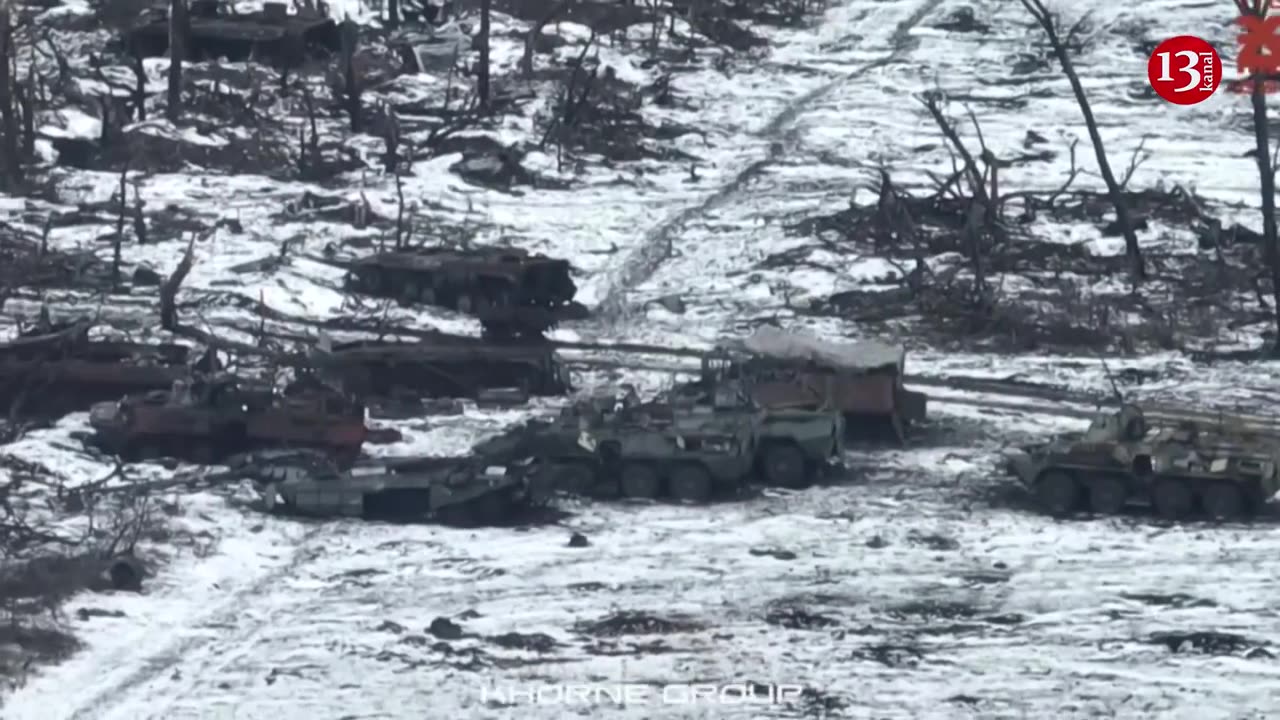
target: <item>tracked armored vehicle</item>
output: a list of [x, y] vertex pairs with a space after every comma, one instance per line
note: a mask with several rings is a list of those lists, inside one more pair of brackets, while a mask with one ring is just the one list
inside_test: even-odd
[[846, 432], [855, 437], [877, 437], [887, 430], [899, 443], [904, 443], [910, 424], [925, 420], [927, 409], [926, 395], [904, 388], [905, 348], [872, 341], [852, 343], [827, 341], [808, 334], [765, 327], [740, 342], [726, 343], [702, 359], [702, 377], [704, 384], [713, 384], [727, 378], [745, 380], [752, 399], [760, 407], [773, 411], [799, 409], [836, 411], [844, 415]]
[[256, 448], [287, 447], [307, 447], [325, 450], [341, 465], [350, 466], [358, 457], [368, 432], [365, 423], [365, 408], [344, 395], [311, 387], [297, 388], [280, 395], [269, 386], [254, 384], [222, 373], [208, 378], [198, 378], [190, 385], [181, 381], [170, 390], [130, 396], [115, 402], [99, 403], [90, 410], [90, 424], [94, 431], [93, 443], [130, 461], [168, 456], [205, 464]]
[[1104, 515], [1118, 513], [1129, 505], [1148, 505], [1164, 519], [1183, 520], [1199, 514], [1218, 521], [1247, 517], [1280, 490], [1280, 420], [1261, 416], [1217, 413], [1165, 406], [1126, 405], [1121, 410], [1099, 414], [1085, 432], [1064, 434], [1049, 441], [1005, 452], [1005, 469], [1031, 489], [1043, 511], [1057, 517], [1085, 510]]
[[[265, 2], [260, 12], [236, 13], [229, 3], [225, 8], [219, 0], [193, 0], [189, 7], [189, 28], [185, 44], [185, 60], [196, 62], [224, 58], [232, 62], [242, 62], [253, 58], [284, 66], [297, 66], [307, 57], [321, 57], [339, 51], [341, 44], [340, 30], [335, 22], [321, 11], [303, 8], [291, 15], [285, 2]], [[140, 57], [163, 57], [169, 52], [169, 23], [167, 9], [148, 10], [142, 22], [125, 34], [125, 49], [129, 54]]]
[[433, 521], [464, 527], [504, 524], [514, 519], [521, 510], [545, 501], [551, 492], [526, 472], [529, 462], [487, 467], [482, 458], [416, 458], [385, 461], [343, 472], [324, 454], [313, 451], [269, 450], [232, 457], [228, 463], [231, 475], [253, 481], [268, 511], [308, 516], [340, 516], [393, 521]]
[[576, 291], [569, 262], [512, 248], [482, 248], [470, 249], [423, 248], [411, 250], [378, 253], [347, 263], [347, 287], [354, 292], [396, 299], [405, 304], [420, 303], [448, 308], [478, 317], [487, 334], [497, 336], [537, 336], [564, 320], [585, 317], [585, 307], [573, 302]]
[[[87, 409], [95, 402], [118, 398], [125, 394], [163, 389], [189, 374], [187, 347], [173, 344], [147, 344], [89, 339], [93, 323], [89, 320], [58, 324], [48, 323], [47, 319], [36, 328], [23, 332], [9, 342], [0, 344], [0, 406], [23, 415], [54, 417], [70, 412]], [[217, 362], [211, 354], [204, 362]]]
[[485, 390], [516, 388], [528, 395], [545, 396], [564, 394], [569, 388], [569, 375], [550, 347], [542, 343], [510, 342], [503, 343], [441, 333], [414, 343], [387, 341], [366, 341], [334, 343], [324, 336], [310, 359], [325, 379], [346, 391], [361, 396], [391, 397], [406, 393], [430, 397], [475, 397]]

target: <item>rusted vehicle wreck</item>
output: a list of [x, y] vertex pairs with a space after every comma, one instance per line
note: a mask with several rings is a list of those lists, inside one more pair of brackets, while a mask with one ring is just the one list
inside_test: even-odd
[[[176, 344], [150, 344], [94, 339], [88, 336], [95, 323], [85, 318], [69, 323], [50, 323], [45, 316], [35, 328], [21, 331], [10, 342], [0, 343], [0, 400], [6, 411], [21, 415], [52, 417], [79, 410], [87, 410], [95, 402], [116, 399], [126, 394], [163, 389], [188, 375], [189, 349]], [[206, 363], [216, 363], [216, 357], [210, 355], [202, 360]]]
[[160, 457], [173, 457], [199, 463], [212, 463], [238, 453], [264, 448], [294, 447], [313, 448], [328, 452], [342, 467], [354, 464], [368, 435], [364, 406], [341, 393], [312, 384], [297, 386], [279, 394], [269, 385], [253, 383], [224, 373], [208, 377], [197, 377], [189, 384], [180, 381], [170, 390], [128, 396], [118, 401], [95, 404], [91, 411], [92, 443], [131, 462]]
[[844, 414], [846, 431], [853, 435], [876, 435], [887, 427], [899, 442], [904, 442], [910, 423], [924, 421], [927, 410], [927, 395], [904, 388], [905, 348], [875, 341], [845, 342], [825, 340], [809, 334], [764, 327], [742, 340], [724, 344], [702, 359], [702, 382], [711, 386], [725, 379], [742, 379], [756, 405], [766, 409], [789, 409], [833, 410]]
[[348, 271], [346, 283], [349, 290], [373, 296], [393, 298], [405, 304], [422, 303], [451, 309], [478, 317], [487, 333], [500, 336], [538, 335], [553, 327], [560, 321], [585, 317], [586, 308], [573, 301], [577, 288], [572, 278], [570, 262], [512, 248], [489, 247], [468, 249], [426, 248], [378, 253], [342, 264]]
[[[340, 28], [323, 10], [300, 7], [296, 14], [289, 14], [287, 3], [265, 2], [261, 11], [235, 14], [233, 3], [224, 4], [217, 0], [192, 0], [189, 9], [189, 30], [186, 38], [184, 59], [195, 62], [222, 58], [235, 62], [257, 59], [283, 65], [297, 65], [307, 56], [320, 56], [339, 51], [341, 44]], [[167, 9], [159, 8], [148, 11], [143, 22], [129, 30], [125, 37], [126, 52], [137, 57], [162, 57], [169, 52], [169, 22]]]
[[345, 391], [360, 396], [397, 397], [406, 394], [430, 397], [475, 398], [487, 390], [515, 389], [526, 395], [545, 396], [562, 395], [570, 389], [569, 376], [550, 345], [533, 342], [502, 342], [436, 332], [415, 342], [371, 340], [336, 343], [324, 335], [309, 357], [322, 379]]

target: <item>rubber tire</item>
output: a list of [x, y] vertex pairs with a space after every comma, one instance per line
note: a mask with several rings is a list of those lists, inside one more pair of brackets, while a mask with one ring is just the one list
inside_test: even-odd
[[512, 503], [506, 491], [490, 493], [477, 498], [469, 503], [471, 516], [476, 526], [489, 527], [502, 525], [510, 519]]
[[705, 504], [711, 500], [714, 492], [714, 482], [710, 471], [703, 465], [696, 463], [681, 463], [672, 470], [668, 482], [669, 493], [673, 500], [695, 504]]
[[662, 485], [661, 478], [655, 468], [648, 464], [642, 463], [627, 463], [621, 469], [619, 481], [621, 493], [625, 498], [642, 499], [656, 499], [662, 494]]
[[1247, 513], [1248, 504], [1245, 495], [1237, 485], [1225, 482], [1215, 482], [1207, 485], [1199, 493], [1200, 505], [1209, 521], [1226, 522], [1242, 519]]
[[795, 445], [787, 443], [772, 443], [762, 447], [761, 468], [764, 479], [768, 485], [792, 489], [802, 489], [808, 486], [810, 481], [810, 474], [804, 453]]
[[1083, 495], [1082, 487], [1075, 477], [1067, 473], [1051, 471], [1043, 474], [1036, 480], [1035, 493], [1037, 504], [1043, 512], [1054, 517], [1063, 517], [1071, 515], [1079, 509], [1082, 503]]
[[1159, 479], [1154, 482], [1151, 491], [1151, 500], [1153, 509], [1160, 518], [1170, 521], [1179, 521], [1187, 519], [1193, 511], [1195, 506], [1195, 496], [1189, 483], [1185, 481], [1176, 479]]
[[554, 463], [548, 470], [552, 481], [551, 486], [557, 491], [575, 495], [587, 495], [597, 483], [597, 474], [592, 466], [579, 462]]
[[1107, 475], [1102, 475], [1089, 479], [1085, 485], [1085, 492], [1090, 511], [1099, 515], [1115, 515], [1122, 512], [1127, 503], [1129, 492], [1124, 482], [1118, 477]]

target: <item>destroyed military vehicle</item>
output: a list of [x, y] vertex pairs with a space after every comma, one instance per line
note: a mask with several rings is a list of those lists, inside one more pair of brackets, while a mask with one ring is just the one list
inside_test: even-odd
[[[35, 328], [22, 331], [10, 342], [0, 344], [0, 400], [6, 412], [53, 417], [70, 412], [88, 409], [92, 403], [118, 398], [125, 394], [168, 388], [175, 381], [188, 375], [188, 348], [174, 344], [148, 344], [90, 339], [93, 322], [85, 319], [69, 323], [51, 323], [45, 314]], [[216, 357], [211, 356], [203, 361], [216, 363]]]
[[1164, 519], [1181, 520], [1199, 513], [1217, 521], [1244, 517], [1256, 511], [1280, 489], [1277, 467], [1280, 463], [1280, 419], [1149, 405], [1126, 405], [1118, 411], [1100, 413], [1085, 432], [1060, 435], [1049, 441], [1005, 452], [1005, 469], [1032, 490], [1043, 512], [1062, 517], [1084, 509], [1102, 515], [1116, 514], [1130, 504], [1151, 506]]
[[406, 393], [430, 397], [477, 397], [482, 391], [515, 388], [527, 395], [547, 396], [564, 394], [569, 388], [569, 375], [550, 346], [540, 343], [503, 343], [476, 338], [438, 333], [413, 343], [377, 340], [335, 343], [323, 335], [310, 359], [322, 377], [346, 391], [360, 396], [394, 397]]
[[633, 396], [620, 401], [610, 398], [592, 398], [569, 408], [543, 433], [538, 456], [558, 490], [600, 497], [662, 498], [699, 503], [736, 492], [758, 474], [765, 483], [799, 488], [809, 483], [821, 468], [839, 459], [841, 447], [840, 419], [833, 414], [802, 411], [770, 417], [750, 404], [742, 395], [723, 387], [710, 404], [670, 400], [641, 403]]
[[789, 332], [766, 326], [743, 340], [722, 345], [702, 360], [702, 382], [710, 386], [726, 378], [746, 380], [752, 400], [759, 406], [771, 411], [790, 409], [830, 410], [841, 413], [845, 419], [845, 428], [853, 435], [874, 435], [886, 427], [900, 443], [905, 441], [909, 424], [925, 420], [927, 401], [925, 394], [905, 389], [904, 384], [905, 348], [872, 341], [849, 343], [824, 340], [803, 332]]
[[268, 385], [255, 384], [224, 373], [190, 382], [179, 382], [170, 390], [128, 396], [116, 402], [98, 403], [89, 412], [94, 444], [131, 462], [167, 456], [205, 464], [257, 448], [286, 447], [309, 447], [326, 451], [341, 465], [350, 466], [358, 457], [368, 432], [363, 405], [340, 393], [309, 387], [294, 387], [281, 394]]
[[230, 476], [253, 481], [268, 511], [308, 516], [348, 516], [374, 520], [415, 521], [431, 520], [465, 527], [503, 524], [516, 518], [521, 510], [547, 501], [551, 491], [528, 473], [529, 459], [506, 466], [489, 466], [479, 457], [454, 458], [446, 457], [410, 458], [385, 461], [344, 472], [325, 454], [306, 450], [267, 450], [232, 457], [228, 462]]
[[569, 262], [512, 248], [478, 248], [472, 249], [419, 248], [410, 250], [378, 253], [346, 263], [348, 289], [368, 295], [395, 298], [405, 304], [420, 303], [448, 308], [477, 317], [487, 334], [498, 336], [539, 335], [563, 320], [585, 317], [585, 308], [573, 301], [576, 291]]
[[[189, 7], [184, 60], [196, 62], [224, 58], [232, 63], [254, 59], [291, 67], [299, 65], [307, 57], [321, 57], [339, 50], [341, 46], [340, 28], [319, 8], [302, 8], [290, 15], [287, 3], [265, 2], [261, 11], [236, 14], [232, 3], [224, 5], [218, 0], [193, 0]], [[163, 57], [169, 53], [169, 24], [167, 8], [155, 8], [147, 12], [142, 22], [125, 34], [125, 52], [136, 57]]]

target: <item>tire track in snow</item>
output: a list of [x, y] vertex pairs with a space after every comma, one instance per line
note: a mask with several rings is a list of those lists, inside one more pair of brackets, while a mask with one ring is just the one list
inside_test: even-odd
[[897, 61], [918, 43], [909, 33], [944, 0], [921, 0], [913, 12], [897, 25], [889, 39], [891, 50], [883, 57], [865, 64], [793, 100], [763, 128], [755, 133], [756, 137], [770, 141], [767, 156], [752, 163], [700, 204], [684, 209], [647, 232], [637, 248], [625, 259], [596, 309], [597, 322], [615, 323], [628, 313], [627, 294], [653, 275], [670, 254], [673, 243], [688, 224], [723, 205], [740, 193], [769, 166], [791, 153], [799, 142], [799, 129], [795, 122], [813, 106], [846, 84], [874, 70]]
[[[68, 716], [68, 720], [102, 720], [113, 717], [131, 717], [135, 691], [175, 669], [195, 653], [209, 654], [228, 643], [223, 638], [202, 636], [175, 640], [133, 662], [138, 667], [120, 680], [111, 680], [98, 688]], [[245, 616], [245, 608], [250, 605], [251, 599], [261, 595], [274, 584], [296, 573], [319, 556], [332, 535], [333, 525], [320, 525], [309, 530], [298, 539], [293, 552], [285, 563], [270, 570], [255, 581], [229, 595], [212, 610], [192, 624], [184, 624], [185, 628], [202, 628], [237, 625]], [[268, 626], [269, 614], [230, 638], [237, 646], [251, 643]], [[317, 539], [327, 542], [315, 543]]]

